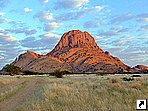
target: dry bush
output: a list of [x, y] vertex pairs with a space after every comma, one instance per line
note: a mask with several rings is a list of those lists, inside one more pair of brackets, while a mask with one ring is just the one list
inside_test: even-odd
[[120, 81], [116, 78], [114, 78], [110, 80], [112, 81], [110, 82], [114, 83], [118, 83]]
[[110, 80], [109, 76], [107, 79], [108, 80]]
[[125, 81], [132, 81], [136, 79], [132, 78], [129, 78], [123, 77], [122, 80]]
[[17, 76], [18, 79], [22, 78], [20, 77], [22, 76]]
[[56, 76], [58, 78], [63, 78], [63, 73], [60, 69], [56, 69], [54, 72], [54, 76]]

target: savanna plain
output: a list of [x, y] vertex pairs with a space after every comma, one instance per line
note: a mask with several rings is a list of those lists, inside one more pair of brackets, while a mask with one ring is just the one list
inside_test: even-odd
[[0, 75], [0, 111], [136, 111], [136, 99], [148, 99], [148, 74], [141, 74], [140, 76], [136, 77], [130, 74], [126, 74], [110, 75], [108, 74], [103, 76], [94, 74], [89, 75], [85, 74], [80, 74], [78, 75], [66, 75], [62, 78], [57, 78], [53, 76], [44, 75], [42, 76], [8, 76]]

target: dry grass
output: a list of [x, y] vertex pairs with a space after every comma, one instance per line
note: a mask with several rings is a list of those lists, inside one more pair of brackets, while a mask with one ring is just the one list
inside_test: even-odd
[[5, 91], [1, 93], [0, 94], [0, 102], [2, 102], [15, 94], [21, 89], [24, 87], [25, 87], [26, 83], [26, 81], [14, 87], [11, 87], [10, 90]]
[[141, 88], [141, 84], [136, 82], [132, 84], [132, 88], [139, 89]]
[[[28, 111], [26, 110], [33, 111], [110, 111], [108, 110], [115, 111], [135, 111], [136, 105], [136, 99], [148, 99], [148, 76], [145, 76], [140, 79], [141, 81], [137, 80], [131, 81], [124, 81], [120, 78], [124, 76], [120, 75], [122, 76], [106, 76], [103, 78], [95, 76], [90, 76], [86, 75], [84, 78], [84, 76], [76, 77], [68, 77], [68, 76], [62, 79], [57, 79], [53, 77], [41, 77], [47, 82], [40, 84], [37, 85], [36, 88], [32, 94], [27, 98], [26, 99], [23, 104], [17, 107], [17, 111]], [[129, 75], [124, 75], [125, 77], [129, 77]], [[109, 78], [111, 79], [106, 79]]]
[[16, 77], [4, 76], [0, 76], [0, 88], [4, 86], [12, 83], [17, 81], [18, 79]]

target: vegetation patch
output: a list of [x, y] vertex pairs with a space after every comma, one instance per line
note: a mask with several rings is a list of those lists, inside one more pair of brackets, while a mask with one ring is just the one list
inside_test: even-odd
[[129, 78], [123, 77], [122, 80], [125, 81], [132, 81], [136, 79], [132, 78]]
[[141, 75], [133, 75], [130, 77], [141, 77]]
[[3, 69], [5, 70], [3, 71], [10, 72], [8, 73], [12, 76], [14, 76], [14, 74], [19, 74], [17, 73], [22, 72], [21, 68], [20, 67], [7, 64]]

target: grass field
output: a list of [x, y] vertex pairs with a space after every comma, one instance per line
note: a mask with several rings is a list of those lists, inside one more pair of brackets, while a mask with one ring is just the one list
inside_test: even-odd
[[[148, 75], [142, 75], [142, 77], [134, 77], [134, 80], [129, 81], [125, 81], [125, 78], [129, 79], [131, 75], [109, 75], [105, 76], [87, 75], [79, 75], [75, 76], [64, 76], [64, 78], [56, 78], [51, 76], [41, 77], [29, 77], [28, 75], [26, 80], [29, 79], [31, 80], [36, 79], [36, 82], [34, 90], [30, 92], [30, 94], [23, 99], [23, 101], [18, 104], [14, 109], [14, 111], [135, 111], [136, 109], [136, 99], [148, 99]], [[13, 79], [4, 76], [3, 78], [4, 82], [6, 79], [4, 78], [10, 79], [15, 82], [19, 78], [13, 77]], [[26, 77], [21, 77], [20, 80], [24, 78]], [[19, 93], [19, 91], [16, 87], [16, 91], [18, 91]], [[9, 100], [9, 97], [5, 98]], [[19, 86], [22, 87], [24, 86]], [[1, 101], [0, 104], [2, 103]]]

